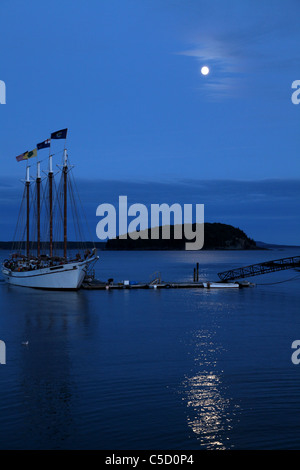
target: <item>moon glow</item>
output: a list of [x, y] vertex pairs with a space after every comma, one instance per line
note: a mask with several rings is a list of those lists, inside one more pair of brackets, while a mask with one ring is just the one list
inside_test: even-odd
[[201, 74], [204, 75], [208, 75], [210, 71], [208, 67], [207, 66], [203, 66], [201, 69]]

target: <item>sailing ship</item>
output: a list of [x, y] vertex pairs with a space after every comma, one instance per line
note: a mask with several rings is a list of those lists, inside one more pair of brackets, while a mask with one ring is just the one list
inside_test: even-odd
[[[95, 247], [91, 250], [86, 248], [82, 239], [78, 243], [78, 248], [82, 249], [75, 254], [68, 253], [68, 214], [71, 210], [68, 203], [71, 198], [72, 212], [77, 224], [77, 232], [82, 233], [81, 222], [78, 218], [79, 211], [76, 202], [75, 192], [69, 176], [73, 167], [69, 162], [66, 144], [67, 129], [62, 129], [51, 134], [51, 138], [39, 143], [33, 151], [24, 153], [16, 157], [17, 161], [27, 160], [26, 175], [23, 197], [13, 244], [13, 252], [8, 259], [3, 262], [2, 273], [6, 282], [14, 285], [39, 289], [64, 290], [79, 290], [85, 277], [91, 275], [91, 269], [98, 259]], [[44, 180], [41, 175], [41, 161], [37, 161], [37, 174], [35, 180], [31, 180], [28, 160], [37, 155], [37, 151], [49, 147], [49, 165]], [[51, 154], [51, 142], [55, 139], [65, 139], [62, 165], [56, 165], [59, 169], [56, 175], [53, 170], [53, 158], [55, 154]], [[57, 174], [61, 174], [58, 189], [55, 182]]]

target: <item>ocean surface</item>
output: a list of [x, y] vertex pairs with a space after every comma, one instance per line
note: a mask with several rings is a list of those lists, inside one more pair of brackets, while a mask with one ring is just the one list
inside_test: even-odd
[[[14, 287], [0, 282], [0, 339], [6, 343], [7, 364], [0, 367], [0, 449], [196, 450], [201, 449], [300, 449], [300, 366], [292, 363], [292, 341], [300, 339], [300, 272], [289, 270], [248, 279], [257, 284], [251, 288], [226, 290], [188, 289], [50, 292]], [[195, 263], [200, 262], [200, 280], [215, 281], [220, 271], [262, 261], [300, 254], [295, 248], [274, 251], [146, 252], [99, 252], [100, 259], [96, 268], [96, 277], [101, 280], [149, 281], [158, 270], [165, 281], [192, 281]], [[7, 258], [7, 252], [1, 251], [1, 259]]]

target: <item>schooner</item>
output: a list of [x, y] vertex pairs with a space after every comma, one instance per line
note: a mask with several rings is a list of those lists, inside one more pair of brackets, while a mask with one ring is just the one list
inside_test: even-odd
[[[68, 254], [68, 199], [71, 199], [73, 217], [77, 218], [77, 231], [82, 235], [74, 189], [69, 174], [73, 166], [69, 164], [66, 146], [67, 129], [62, 129], [51, 134], [51, 138], [39, 143], [33, 151], [24, 153], [16, 157], [17, 162], [27, 160], [24, 192], [17, 226], [21, 225], [21, 239], [14, 241], [13, 252], [9, 258], [3, 262], [2, 271], [5, 280], [10, 284], [26, 287], [56, 290], [76, 290], [80, 288], [89, 268], [98, 260], [95, 247], [91, 251], [85, 248], [83, 240], [77, 243], [84, 250], [75, 254]], [[42, 181], [40, 161], [37, 162], [37, 174], [35, 180], [34, 197], [32, 197], [32, 182], [28, 160], [36, 156], [38, 151], [45, 148], [49, 148], [49, 164], [45, 180], [47, 185], [42, 193]], [[51, 150], [51, 141], [57, 139], [65, 139], [62, 165], [57, 165], [61, 176], [58, 190], [56, 185]], [[61, 234], [62, 240], [55, 239], [54, 234], [55, 226], [57, 238]], [[44, 231], [42, 231], [42, 222], [44, 222]], [[31, 238], [31, 234], [35, 236], [33, 241]], [[18, 232], [16, 228], [15, 238]], [[42, 221], [42, 211], [44, 216]], [[24, 223], [20, 223], [21, 218]]]

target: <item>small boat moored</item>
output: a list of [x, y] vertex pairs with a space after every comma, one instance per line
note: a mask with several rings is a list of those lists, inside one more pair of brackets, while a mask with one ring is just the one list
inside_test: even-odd
[[203, 285], [203, 287], [210, 289], [211, 288], [238, 288], [241, 286], [237, 283], [232, 283], [212, 282], [204, 282]]

